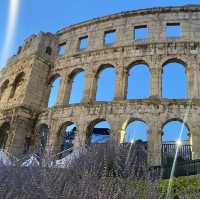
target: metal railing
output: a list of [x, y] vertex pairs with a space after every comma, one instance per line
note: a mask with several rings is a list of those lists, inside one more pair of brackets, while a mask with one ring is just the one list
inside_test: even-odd
[[[195, 175], [200, 174], [200, 159], [196, 159], [198, 160], [186, 160], [182, 162], [177, 162], [175, 166], [174, 175], [175, 177], [184, 176]], [[161, 167], [162, 173], [162, 177], [163, 179], [167, 179], [170, 178], [170, 177], [172, 166]]]
[[168, 166], [172, 165], [174, 159], [176, 154], [176, 150], [178, 149], [177, 154], [177, 162], [181, 162], [185, 161], [192, 160], [192, 155], [191, 146], [188, 141], [184, 141], [179, 145], [175, 142], [166, 142], [162, 143], [162, 166]]

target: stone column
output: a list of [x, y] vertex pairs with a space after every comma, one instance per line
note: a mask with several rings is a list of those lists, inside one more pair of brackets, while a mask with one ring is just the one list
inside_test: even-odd
[[95, 49], [100, 49], [104, 48], [104, 31], [103, 30], [101, 31], [96, 31], [96, 33], [95, 38], [96, 36], [95, 41], [93, 45]]
[[115, 88], [115, 95], [114, 100], [124, 100], [126, 95], [126, 87], [127, 89], [126, 85], [127, 77], [128, 76], [127, 73], [129, 72], [125, 72], [122, 66], [120, 68], [119, 66], [116, 72]]
[[193, 38], [193, 35], [191, 26], [192, 24], [191, 19], [190, 17], [187, 21], [183, 21], [181, 22], [182, 36], [183, 40], [194, 40], [197, 38]]
[[200, 146], [199, 142], [200, 144], [199, 130], [199, 126], [192, 126], [194, 127], [190, 128], [191, 139], [192, 151], [192, 159], [200, 159]]
[[86, 134], [87, 122], [83, 122], [85, 123], [81, 123], [77, 124], [77, 129], [74, 145], [74, 149], [80, 148], [80, 147], [85, 145], [86, 143]]
[[69, 81], [68, 73], [65, 73], [62, 77], [60, 87], [58, 93], [58, 95], [56, 105], [64, 105], [68, 103], [70, 95], [71, 87], [71, 83]]
[[187, 69], [187, 73], [188, 89], [188, 93], [187, 93], [189, 98], [197, 98], [199, 97], [198, 90], [198, 73], [199, 75], [198, 67], [193, 65], [190, 65]]
[[[31, 134], [33, 126], [33, 122], [26, 118], [21, 117], [18, 115], [14, 116], [17, 117], [11, 122], [11, 126], [9, 132], [8, 130], [9, 135], [6, 145], [6, 149], [11, 153], [17, 157], [22, 157], [24, 150], [25, 138], [26, 136], [30, 136], [31, 138]], [[29, 151], [30, 153], [31, 147], [31, 146], [30, 146]]]
[[96, 75], [93, 71], [88, 71], [86, 74], [86, 78], [84, 92], [84, 96], [82, 101], [83, 103], [87, 103], [90, 102], [95, 101], [96, 93], [96, 86], [97, 82]]
[[153, 127], [152, 125], [148, 132], [148, 165], [151, 166], [156, 166], [161, 165], [161, 151], [162, 143], [161, 139], [162, 135], [162, 131], [158, 128], [156, 128], [155, 123]]
[[113, 119], [112, 117], [110, 121], [109, 119], [109, 122], [111, 126], [111, 142], [117, 144], [123, 143], [124, 139], [121, 143], [122, 137], [123, 135], [121, 134], [122, 128], [122, 127], [124, 120], [119, 118], [118, 119], [115, 117], [113, 117]]
[[162, 68], [151, 68], [151, 83], [150, 96], [153, 98], [161, 98], [161, 88], [162, 84], [161, 86], [162, 82]]
[[54, 120], [52, 118], [50, 122], [52, 123], [49, 126], [49, 131], [48, 146], [48, 152], [51, 154], [55, 154], [59, 152], [60, 152], [60, 146], [58, 146], [59, 142], [59, 137], [58, 133], [60, 122], [59, 124], [58, 120]]
[[[126, 23], [121, 23], [123, 24], [120, 24], [116, 30], [116, 43], [115, 41], [116, 45], [122, 46], [126, 44], [126, 40], [130, 38], [125, 37], [124, 34], [126, 30], [126, 26], [124, 24]], [[128, 41], [131, 41], [131, 37], [130, 40]]]
[[155, 33], [155, 37], [157, 37], [157, 41], [162, 41], [167, 39], [166, 36], [166, 22], [162, 15], [158, 15], [160, 16], [157, 16], [157, 20], [159, 20], [157, 23], [157, 28], [156, 28], [158, 32], [158, 37]]

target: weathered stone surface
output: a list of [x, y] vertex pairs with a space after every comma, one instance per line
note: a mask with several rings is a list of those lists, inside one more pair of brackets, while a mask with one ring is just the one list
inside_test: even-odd
[[[41, 33], [27, 38], [21, 48], [20, 53], [8, 60], [7, 66], [0, 72], [0, 123], [9, 122], [10, 128], [6, 148], [17, 155], [21, 155], [24, 142], [24, 137], [29, 134], [32, 138], [32, 150], [35, 149], [38, 134], [37, 130], [41, 124], [47, 124], [49, 128], [49, 143], [50, 149], [55, 149], [58, 142], [61, 127], [67, 122], [75, 122], [78, 131], [75, 148], [86, 142], [88, 130], [92, 122], [103, 119], [107, 120], [111, 125], [113, 138], [122, 141], [121, 135], [124, 131], [124, 123], [131, 120], [138, 119], [145, 121], [149, 126], [149, 150], [150, 164], [155, 165], [160, 164], [161, 142], [161, 132], [163, 124], [170, 120], [178, 119], [183, 121], [186, 111], [190, 106], [187, 122], [192, 140], [192, 146], [193, 158], [200, 158], [200, 85], [200, 22], [200, 6], [183, 6], [185, 7], [147, 9], [122, 13], [91, 20], [62, 29], [55, 34], [47, 33]], [[161, 99], [161, 81], [163, 64], [175, 61], [184, 64], [188, 82], [188, 100]], [[148, 65], [151, 73], [151, 93], [149, 99], [141, 100], [126, 100], [126, 94], [128, 71], [131, 64], [144, 63]], [[115, 97], [112, 102], [95, 102], [97, 75], [98, 71], [106, 64], [112, 64], [116, 70]], [[84, 96], [80, 104], [69, 105], [68, 101], [70, 93], [72, 73], [79, 70], [84, 70], [86, 74], [86, 80]], [[56, 73], [61, 76], [61, 83], [56, 106], [49, 110], [47, 106], [50, 90], [50, 82]], [[179, 38], [165, 38], [165, 27], [167, 23], [180, 23], [183, 35]], [[149, 33], [147, 40], [133, 40], [133, 30], [135, 26], [147, 25]], [[116, 42], [112, 45], [104, 45], [104, 31], [116, 30]], [[79, 37], [88, 36], [88, 48], [79, 50]], [[58, 55], [58, 45], [66, 44], [64, 56]], [[23, 72], [22, 78], [16, 81], [16, 77]]]

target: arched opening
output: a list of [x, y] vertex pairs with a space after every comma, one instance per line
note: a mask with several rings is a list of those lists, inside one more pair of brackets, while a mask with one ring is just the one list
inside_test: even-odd
[[167, 165], [172, 165], [176, 154], [176, 150], [178, 149], [177, 158], [177, 162], [183, 161], [186, 160], [191, 160], [192, 158], [191, 149], [190, 136], [189, 129], [186, 124], [184, 124], [182, 120], [176, 119], [171, 119], [164, 124], [162, 128], [162, 133], [163, 131], [162, 138], [162, 164]]
[[1, 100], [3, 95], [5, 91], [8, 87], [9, 83], [9, 80], [5, 80], [2, 85], [0, 89], [0, 100]]
[[8, 137], [10, 128], [10, 124], [7, 122], [5, 122], [5, 124], [4, 122], [0, 128], [0, 149], [5, 149], [6, 144]]
[[41, 124], [38, 129], [39, 142], [40, 148], [42, 152], [44, 151], [48, 143], [49, 129], [47, 124]]
[[88, 128], [87, 135], [87, 143], [89, 144], [93, 144], [106, 143], [110, 141], [110, 133], [111, 129], [110, 125], [106, 120], [102, 119], [98, 119], [94, 121], [93, 121]]
[[127, 99], [144, 99], [149, 97], [150, 95], [150, 72], [148, 67], [146, 64], [140, 63], [142, 64], [134, 64], [129, 68], [127, 86]]
[[12, 89], [10, 94], [10, 98], [12, 98], [16, 95], [14, 94], [17, 93], [17, 90], [20, 89], [20, 86], [21, 88], [24, 82], [25, 73], [23, 72], [21, 72], [21, 73], [17, 75], [13, 84]]
[[114, 97], [115, 91], [115, 84], [116, 72], [115, 68], [111, 65], [103, 65], [98, 72], [96, 77], [97, 81], [96, 97], [96, 101], [112, 101]]
[[73, 72], [70, 78], [71, 90], [69, 101], [69, 104], [80, 103], [83, 97], [84, 91], [85, 75], [85, 74], [84, 70], [81, 69], [77, 71], [76, 70], [74, 74]]
[[58, 93], [60, 86], [61, 79], [60, 75], [57, 74], [53, 76], [53, 79], [52, 77], [49, 85], [50, 87], [50, 93], [48, 103], [48, 108], [49, 108], [55, 105], [57, 100], [58, 94]]
[[47, 55], [48, 54], [50, 57], [52, 53], [52, 48], [48, 46], [48, 48], [47, 46], [45, 51]]
[[125, 134], [124, 141], [126, 143], [132, 143], [136, 142], [140, 141], [138, 142], [143, 142], [147, 144], [148, 134], [148, 125], [144, 122], [141, 120], [132, 120], [134, 121], [130, 121], [127, 126], [125, 130]]
[[170, 60], [163, 65], [162, 78], [162, 96], [163, 98], [174, 99], [186, 99], [187, 97], [187, 78], [185, 70], [185, 67], [183, 62], [178, 60]]
[[59, 150], [57, 150], [61, 152], [59, 157], [61, 158], [65, 155], [63, 154], [66, 150], [67, 153], [69, 153], [73, 151], [74, 142], [77, 130], [77, 128], [75, 124], [75, 123], [69, 121], [69, 122], [64, 123], [61, 128], [59, 132], [58, 139], [58, 146], [57, 146]]

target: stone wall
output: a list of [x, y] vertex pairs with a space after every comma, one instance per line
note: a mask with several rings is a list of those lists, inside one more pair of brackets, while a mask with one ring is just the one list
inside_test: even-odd
[[[57, 151], [56, 147], [58, 143], [61, 126], [67, 122], [74, 122], [78, 129], [75, 146], [78, 147], [86, 142], [90, 124], [96, 121], [107, 120], [111, 125], [112, 139], [119, 142], [123, 141], [123, 135], [125, 128], [125, 123], [138, 119], [144, 121], [149, 125], [148, 140], [149, 161], [151, 165], [159, 165], [161, 161], [161, 138], [163, 125], [168, 121], [177, 119], [183, 121], [187, 108], [189, 112], [187, 123], [191, 135], [193, 159], [200, 158], [199, 136], [200, 122], [200, 72], [200, 6], [184, 6], [183, 7], [167, 8], [158, 8], [143, 10], [125, 12], [95, 19], [65, 28], [59, 31], [55, 34], [47, 33], [42, 33], [32, 36], [26, 40], [17, 55], [8, 60], [7, 66], [1, 71], [0, 80], [0, 86], [9, 79], [6, 89], [1, 89], [0, 113], [0, 120], [3, 125], [3, 121], [10, 121], [11, 128], [9, 138], [12, 137], [12, 142], [7, 141], [7, 148], [10, 149], [22, 146], [25, 134], [31, 134], [32, 137], [37, 136], [37, 127], [42, 124], [47, 124], [49, 129], [49, 137], [48, 144], [53, 151]], [[161, 95], [162, 91], [161, 84], [163, 66], [174, 61], [184, 65], [188, 83], [188, 99], [175, 100], [163, 99]], [[148, 66], [151, 74], [150, 95], [149, 99], [137, 100], [127, 100], [126, 96], [128, 72], [131, 65], [143, 63]], [[113, 102], [96, 102], [95, 100], [98, 72], [108, 64], [113, 66], [116, 70], [115, 95]], [[71, 87], [71, 80], [72, 74], [83, 69], [86, 74], [86, 78], [84, 96], [80, 104], [68, 105], [69, 98]], [[52, 108], [48, 110], [47, 105], [50, 91], [51, 81], [58, 73], [61, 78], [61, 84], [56, 105]], [[165, 34], [166, 24], [179, 24], [181, 29], [181, 36], [177, 38], [167, 38]], [[133, 33], [134, 27], [143, 26], [145, 25], [148, 27], [148, 38], [141, 40], [134, 40]], [[111, 30], [116, 32], [116, 42], [111, 45], [105, 45], [104, 40], [104, 33]], [[10, 98], [10, 93], [13, 88], [16, 77], [20, 72], [24, 72], [25, 75], [13, 98]], [[88, 47], [84, 49], [79, 48], [80, 38], [88, 36]], [[65, 52], [62, 56], [58, 54], [58, 50], [59, 46], [65, 44]], [[30, 111], [25, 116], [21, 116], [25, 109]], [[51, 48], [50, 53], [47, 50], [47, 46]], [[22, 111], [13, 111], [17, 109]], [[10, 135], [14, 133], [15, 137]]]

